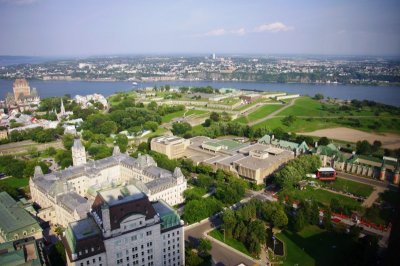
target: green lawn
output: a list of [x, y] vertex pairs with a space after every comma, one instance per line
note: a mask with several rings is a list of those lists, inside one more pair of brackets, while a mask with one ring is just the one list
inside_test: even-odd
[[368, 185], [357, 182], [352, 181], [340, 178], [339, 179], [338, 177], [336, 181], [329, 182], [319, 181], [320, 184], [325, 187], [330, 188], [337, 191], [348, 192], [358, 196], [364, 197], [368, 197], [372, 192], [373, 191], [373, 187]]
[[[301, 97], [296, 100], [294, 105], [282, 111], [279, 115], [287, 116], [290, 115], [299, 116], [303, 115], [310, 116], [329, 116], [331, 113], [327, 111], [322, 108], [322, 104], [320, 102], [309, 97]], [[331, 107], [334, 105], [327, 105]]]
[[183, 116], [185, 112], [185, 110], [181, 110], [183, 111], [179, 111], [167, 114], [162, 117], [162, 123], [167, 123], [171, 121], [173, 119], [179, 117], [183, 117]]
[[215, 229], [209, 233], [210, 236], [226, 244], [243, 253], [249, 256], [251, 256], [251, 255], [243, 243], [235, 239], [231, 238], [225, 238], [225, 242], [224, 239], [224, 233], [217, 229]]
[[328, 232], [316, 226], [307, 225], [303, 230], [298, 233], [296, 233], [286, 230], [278, 234], [277, 236], [285, 245], [285, 259], [282, 265], [296, 265], [300, 266], [317, 265], [345, 265], [349, 256], [351, 256], [352, 252], [356, 247], [355, 243], [346, 235]]
[[11, 188], [16, 189], [20, 188], [21, 187], [25, 187], [29, 185], [29, 178], [22, 178], [8, 177], [10, 178], [1, 179], [0, 181], [0, 185], [4, 185]]
[[296, 118], [294, 122], [289, 126], [287, 126], [282, 123], [283, 117], [277, 117], [270, 119], [266, 120], [253, 126], [254, 129], [261, 128], [265, 127], [272, 130], [273, 129], [280, 127], [284, 130], [288, 132], [307, 132], [325, 128], [337, 127], [339, 125], [335, 123], [330, 119], [312, 119]]
[[353, 210], [357, 210], [361, 208], [361, 203], [349, 197], [334, 193], [324, 190], [309, 187], [305, 189], [300, 191], [301, 190], [295, 190], [291, 192], [291, 196], [295, 199], [301, 200], [304, 199], [313, 199], [323, 205], [328, 206], [329, 206], [332, 199], [335, 198], [339, 200], [344, 206], [347, 206]]
[[284, 105], [275, 104], [271, 104], [269, 105], [265, 105], [259, 108], [255, 111], [249, 114], [248, 117], [249, 121], [254, 121], [262, 118], [272, 113], [277, 110], [281, 109]]

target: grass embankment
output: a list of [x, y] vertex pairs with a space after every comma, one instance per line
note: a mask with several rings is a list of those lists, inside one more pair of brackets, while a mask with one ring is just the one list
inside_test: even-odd
[[243, 243], [233, 238], [231, 238], [225, 237], [225, 242], [224, 239], [224, 233], [222, 232], [218, 229], [214, 229], [208, 234], [212, 237], [222, 242], [239, 251], [249, 256], [251, 256], [250, 252], [247, 249]]
[[27, 187], [29, 184], [29, 178], [21, 178], [9, 177], [0, 180], [0, 184], [13, 189], [17, 189], [23, 187]]
[[241, 123], [246, 124], [249, 122], [255, 121], [264, 117], [268, 115], [277, 110], [281, 109], [284, 105], [272, 104], [268, 104], [270, 105], [266, 105], [262, 106], [253, 112], [252, 112], [248, 115], [237, 119], [234, 121]]
[[318, 181], [321, 186], [332, 189], [332, 190], [339, 191], [346, 193], [350, 193], [357, 196], [363, 197], [367, 197], [372, 193], [373, 189], [373, 187], [369, 185], [344, 179], [338, 177], [336, 181], [329, 182], [323, 181]]
[[351, 255], [352, 250], [355, 248], [355, 244], [348, 235], [332, 233], [318, 227], [309, 225], [305, 227], [302, 231], [296, 233], [286, 230], [278, 234], [277, 237], [284, 242], [285, 248], [285, 254], [283, 264], [284, 265], [346, 265], [347, 258]]
[[183, 117], [183, 116], [185, 112], [185, 110], [180, 110], [182, 111], [179, 111], [167, 114], [162, 117], [162, 123], [167, 123], [171, 121], [173, 119], [179, 117]]

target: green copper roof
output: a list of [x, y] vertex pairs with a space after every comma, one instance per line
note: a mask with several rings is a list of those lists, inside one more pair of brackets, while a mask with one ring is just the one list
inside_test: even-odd
[[[15, 239], [15, 235], [18, 234], [18, 238], [22, 238], [35, 233], [42, 230], [41, 229], [37, 221], [23, 208], [6, 192], [0, 192], [0, 229], [2, 236], [9, 240]], [[26, 235], [23, 235], [25, 231]]]
[[162, 230], [167, 229], [169, 228], [180, 224], [180, 217], [175, 210], [171, 208], [168, 204], [161, 200], [157, 202], [152, 204], [154, 208], [159, 215], [162, 222], [161, 227]]

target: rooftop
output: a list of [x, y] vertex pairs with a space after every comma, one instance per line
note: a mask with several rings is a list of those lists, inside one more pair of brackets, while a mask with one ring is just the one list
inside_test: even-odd
[[144, 193], [139, 190], [136, 186], [132, 185], [126, 185], [128, 186], [119, 187], [101, 191], [98, 192], [105, 202], [110, 206], [121, 204], [130, 201], [138, 199], [145, 197]]
[[0, 230], [5, 233], [9, 233], [29, 227], [28, 232], [31, 232], [31, 227], [34, 227], [37, 231], [40, 227], [36, 220], [24, 209], [18, 205], [16, 201], [6, 192], [0, 192]]
[[73, 233], [75, 238], [78, 240], [92, 236], [97, 235], [99, 235], [101, 232], [99, 228], [95, 222], [91, 217], [90, 217], [74, 222], [70, 223], [70, 227]]

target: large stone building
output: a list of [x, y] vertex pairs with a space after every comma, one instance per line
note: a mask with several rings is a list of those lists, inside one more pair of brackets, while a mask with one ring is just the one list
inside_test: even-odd
[[74, 165], [63, 170], [44, 175], [40, 168], [36, 168], [34, 176], [30, 181], [30, 188], [32, 199], [35, 203], [41, 207], [38, 214], [40, 218], [53, 224], [59, 224], [65, 227], [71, 222], [86, 218], [97, 191], [110, 188], [129, 184], [133, 184], [137, 187], [153, 201], [161, 199], [172, 205], [177, 205], [184, 201], [183, 193], [187, 187], [187, 182], [180, 169], [176, 168], [174, 172], [159, 168], [153, 158], [147, 155], [139, 155], [137, 159], [131, 157], [126, 154], [122, 154], [116, 146], [112, 156], [95, 161], [91, 161], [84, 163], [86, 160], [84, 149], [79, 140], [75, 140], [73, 152]]
[[114, 188], [98, 192], [93, 204], [88, 218], [71, 223], [63, 236], [63, 240], [67, 255], [67, 264], [79, 266], [94, 265], [98, 266], [107, 265], [173, 265], [177, 266], [184, 265], [184, 236], [183, 223], [177, 213], [163, 201], [151, 202], [148, 197], [132, 184], [121, 188]]
[[21, 111], [34, 109], [38, 106], [40, 102], [40, 98], [35, 88], [31, 90], [28, 81], [25, 79], [16, 79], [13, 84], [13, 93], [7, 93], [6, 100], [7, 106], [9, 110], [18, 109]]
[[25, 79], [16, 79], [13, 84], [13, 89], [14, 97], [15, 101], [17, 101], [31, 95], [31, 92], [29, 84], [27, 80]]
[[0, 192], [0, 243], [14, 240], [18, 240], [29, 236], [33, 236], [37, 238], [42, 238], [42, 230], [38, 222], [17, 202], [6, 192]]
[[[250, 144], [240, 143], [236, 141], [227, 139], [211, 139], [207, 137], [198, 136], [188, 140], [184, 140], [174, 136], [174, 142], [178, 143], [185, 141], [189, 142], [185, 147], [184, 152], [180, 151], [181, 157], [185, 157], [190, 159], [196, 164], [203, 164], [211, 166], [214, 170], [221, 169], [233, 172], [258, 184], [262, 184], [264, 180], [285, 163], [294, 157], [294, 152], [289, 149], [283, 149], [270, 144], [268, 145], [258, 143], [254, 144]], [[156, 146], [152, 144], [151, 149], [166, 154], [166, 149], [160, 149]], [[154, 146], [158, 149], [153, 149]]]
[[189, 141], [182, 138], [177, 137], [173, 136], [162, 136], [154, 138], [151, 141], [151, 150], [167, 155], [169, 159], [174, 159], [183, 157], [186, 148], [189, 144]]
[[37, 240], [33, 237], [26, 238], [7, 242], [0, 244], [0, 265], [5, 266], [33, 266], [50, 265], [49, 260], [46, 254], [44, 244], [41, 239]]

